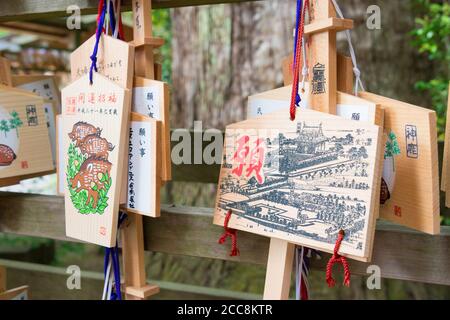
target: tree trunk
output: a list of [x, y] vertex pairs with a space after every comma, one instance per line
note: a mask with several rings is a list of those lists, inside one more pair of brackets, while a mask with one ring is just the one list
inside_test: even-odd
[[[204, 128], [210, 126], [221, 129], [227, 124], [245, 119], [246, 100], [249, 95], [282, 86], [281, 60], [292, 51], [292, 32], [295, 22], [295, 0], [271, 0], [246, 3], [173, 9], [172, 13], [173, 37], [173, 81], [172, 126], [191, 127], [194, 120], [202, 120]], [[411, 1], [363, 0], [344, 0], [339, 2], [346, 17], [356, 20], [352, 37], [366, 90], [424, 106], [431, 106], [429, 98], [414, 90], [415, 82], [432, 74], [433, 68], [424, 58], [419, 56], [416, 49], [411, 46], [409, 32], [414, 28], [414, 16]], [[367, 9], [371, 5], [378, 5], [381, 9], [381, 30], [369, 30], [366, 25]], [[343, 33], [338, 35], [340, 51], [348, 55], [347, 44]]]

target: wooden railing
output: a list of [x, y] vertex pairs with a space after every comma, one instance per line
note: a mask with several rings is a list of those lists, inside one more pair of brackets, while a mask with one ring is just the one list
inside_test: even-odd
[[[262, 264], [266, 263], [269, 242], [267, 238], [244, 232], [239, 232], [239, 242], [241, 254], [239, 257], [228, 257], [228, 248], [217, 244], [217, 239], [221, 232], [221, 228], [212, 224], [212, 208], [166, 206], [162, 207], [161, 217], [157, 219], [144, 218], [145, 250], [174, 254]], [[450, 227], [442, 227], [440, 235], [433, 236], [417, 232], [388, 223], [378, 222], [375, 240], [374, 255], [372, 263], [380, 267], [382, 277], [438, 284], [450, 285]], [[0, 193], [0, 232], [70, 241], [76, 241], [65, 236], [64, 213], [64, 202], [63, 197], [13, 193]], [[365, 275], [369, 264], [351, 261], [351, 269], [354, 274]], [[313, 261], [313, 268], [323, 269], [327, 255], [322, 259]]]
[[[269, 239], [245, 232], [239, 232], [239, 244], [241, 253], [240, 257], [229, 257], [227, 246], [218, 245], [217, 240], [222, 231], [221, 228], [212, 224], [213, 208], [183, 207], [172, 205], [163, 205], [161, 217], [157, 219], [144, 218], [145, 248], [149, 251], [251, 263], [265, 265], [267, 261]], [[450, 227], [441, 227], [441, 234], [434, 236], [418, 232], [380, 220], [377, 226], [372, 264], [378, 265], [384, 278], [398, 279], [437, 284], [450, 285]], [[56, 196], [0, 192], [0, 232], [68, 241], [77, 241], [65, 236], [64, 209], [64, 197]], [[173, 182], [195, 182], [216, 184], [219, 176], [220, 165], [192, 164], [172, 165]], [[350, 261], [353, 274], [365, 275], [369, 264], [355, 261]], [[329, 255], [325, 254], [322, 260], [313, 260], [312, 268], [323, 269]], [[442, 152], [442, 143], [438, 150]], [[172, 142], [172, 147], [177, 143]], [[204, 147], [209, 142], [204, 142]]]
[[[0, 22], [27, 20], [31, 20], [49, 18], [66, 16], [73, 13], [66, 10], [70, 7], [73, 9], [74, 5], [80, 8], [82, 14], [93, 14], [97, 12], [98, 0], [60, 0], [56, 1], [40, 0], [16, 0], [12, 1], [0, 1]], [[152, 0], [153, 8], [157, 9], [206, 5], [211, 5], [227, 3], [232, 3], [256, 1], [261, 0]], [[132, 0], [123, 0], [122, 5], [123, 11], [127, 11], [131, 10], [131, 6]]]

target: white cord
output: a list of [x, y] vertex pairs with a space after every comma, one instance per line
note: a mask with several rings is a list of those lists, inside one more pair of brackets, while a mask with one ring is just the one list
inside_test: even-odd
[[307, 60], [306, 47], [306, 43], [304, 35], [303, 34], [302, 41], [302, 51], [303, 61], [302, 74], [302, 78], [301, 87], [303, 93], [305, 89], [305, 83], [308, 77], [308, 69]]
[[[108, 262], [108, 264], [106, 273], [104, 283], [103, 293], [102, 296], [102, 300], [106, 300], [106, 295], [109, 290], [108, 286], [110, 277], [111, 267], [111, 260], [109, 257]], [[109, 298], [109, 295], [108, 296]]]
[[106, 301], [107, 300], [111, 300], [111, 295], [113, 284], [113, 273], [110, 274], [109, 283], [107, 297]]
[[[358, 96], [359, 88], [360, 86], [361, 90], [365, 91], [361, 78], [361, 73], [358, 67], [357, 62], [355, 51], [353, 45], [352, 46], [351, 35], [350, 30], [345, 30], [346, 35], [353, 66], [353, 70], [355, 77], [355, 81], [354, 94]], [[332, 0], [334, 6], [336, 11], [340, 18], [344, 19], [344, 16], [336, 0]]]
[[115, 20], [116, 18], [116, 27], [114, 31], [113, 37], [116, 38], [118, 38], [119, 30], [119, 17], [121, 13], [121, 0], [117, 0], [116, 3]]
[[105, 19], [106, 25], [105, 30], [105, 34], [108, 35], [109, 31], [109, 25], [110, 21], [109, 17], [110, 7], [110, 1], [108, 0], [106, 0], [107, 4], [106, 9]]

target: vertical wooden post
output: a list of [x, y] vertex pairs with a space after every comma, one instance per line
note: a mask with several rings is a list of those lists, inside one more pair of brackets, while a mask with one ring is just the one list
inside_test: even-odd
[[305, 28], [305, 34], [310, 35], [311, 39], [309, 58], [309, 74], [311, 95], [310, 100], [311, 105], [315, 110], [332, 114], [336, 114], [337, 84], [337, 63], [336, 40], [336, 32], [352, 28], [353, 24], [352, 20], [336, 18], [336, 13], [332, 1], [312, 1], [310, 7], [310, 23]]
[[133, 42], [135, 46], [135, 76], [141, 76], [150, 79], [155, 79], [154, 66], [153, 45], [147, 44], [148, 40], [152, 38], [152, 22], [151, 17], [152, 7], [151, 0], [138, 0], [136, 1], [132, 1], [132, 6], [134, 23], [133, 34], [134, 35]]
[[[128, 212], [128, 217], [126, 222], [122, 229], [122, 249], [125, 280], [125, 289], [126, 299], [144, 299], [159, 292], [159, 287], [155, 285], [146, 285], [146, 278], [144, 252], [143, 217], [138, 214]], [[153, 79], [154, 73], [153, 49], [152, 45], [146, 44], [146, 39], [151, 38], [152, 30], [151, 9], [152, 11], [151, 0], [133, 0], [132, 3], [134, 23], [134, 38], [133, 42], [135, 46], [135, 76], [143, 76], [147, 78]]]
[[287, 300], [289, 297], [292, 269], [295, 249], [295, 245], [283, 240], [272, 238], [271, 237], [265, 282], [264, 295], [264, 300]]
[[445, 134], [444, 147], [442, 167], [441, 190], [445, 192], [445, 207], [450, 207], [450, 171], [449, 173], [450, 165], [447, 163], [450, 159], [449, 155], [450, 151], [450, 83], [449, 81], [448, 94], [448, 100], [446, 124]]
[[354, 80], [353, 65], [352, 61], [350, 57], [339, 54], [337, 56], [337, 90], [344, 93], [353, 94], [354, 84]]
[[[351, 58], [342, 54], [338, 53], [337, 56], [337, 90], [349, 94], [353, 94], [354, 84], [354, 79], [353, 66]], [[292, 64], [293, 56], [292, 53], [282, 61], [283, 76], [284, 85], [287, 86], [292, 84], [293, 79], [292, 68]]]
[[[311, 35], [311, 43], [309, 49], [309, 78], [311, 94], [310, 99], [310, 103], [312, 108], [318, 111], [329, 113], [336, 114], [337, 88], [337, 63], [336, 40], [336, 31], [343, 30], [353, 27], [353, 23], [351, 20], [335, 18], [336, 14], [332, 2], [323, 0], [313, 0], [310, 7], [311, 23], [305, 26], [305, 34]], [[271, 238], [266, 275], [264, 295], [264, 299], [287, 299], [289, 296], [290, 284], [295, 246], [283, 240]]]
[[[333, 30], [323, 31], [311, 35], [310, 58], [309, 69], [311, 97], [310, 99], [312, 107], [318, 111], [336, 114], [336, 103], [337, 79], [336, 64], [337, 66], [336, 45], [336, 34]], [[331, 1], [325, 1], [312, 1], [310, 6], [311, 18], [311, 23], [320, 23], [320, 21], [336, 15]]]
[[0, 266], [0, 294], [6, 291], [6, 268], [4, 266]]

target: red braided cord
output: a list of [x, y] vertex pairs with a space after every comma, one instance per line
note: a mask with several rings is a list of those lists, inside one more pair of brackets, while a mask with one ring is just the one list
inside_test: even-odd
[[119, 39], [123, 40], [124, 41], [125, 41], [123, 28], [122, 17], [121, 12], [119, 12], [118, 17], [119, 15], [118, 20], [118, 26], [119, 30], [118, 31]]
[[[99, 0], [98, 12], [97, 19], [97, 27], [100, 21], [100, 18], [102, 13], [103, 7], [105, 4], [104, 5], [104, 0]], [[104, 27], [103, 30], [104, 32]]]
[[290, 118], [292, 121], [295, 120], [296, 110], [296, 100], [297, 94], [296, 89], [297, 91], [299, 81], [300, 73], [300, 61], [302, 46], [302, 41], [304, 30], [305, 20], [305, 16], [306, 10], [309, 10], [309, 0], [305, 0], [304, 9], [302, 12], [302, 15], [300, 25], [300, 29], [297, 38], [297, 43], [295, 44], [296, 50], [294, 60], [295, 61], [294, 65], [293, 74], [294, 78], [293, 78], [291, 99], [290, 110]]
[[343, 265], [344, 273], [344, 285], [348, 287], [350, 284], [350, 275], [351, 277], [349, 266], [347, 261], [345, 257], [340, 255], [338, 252], [344, 237], [344, 232], [345, 231], [341, 230], [338, 235], [335, 246], [333, 255], [328, 262], [326, 268], [326, 281], [329, 287], [334, 287], [336, 282], [332, 275], [332, 268], [335, 263], [339, 263]]
[[309, 295], [308, 291], [304, 277], [302, 277], [300, 287], [300, 300], [309, 300]]
[[237, 246], [237, 230], [229, 228], [228, 226], [231, 216], [232, 212], [233, 211], [229, 210], [225, 218], [224, 223], [224, 232], [220, 238], [219, 237], [218, 243], [221, 244], [225, 243], [226, 239], [229, 237], [231, 238], [232, 246], [230, 253], [230, 256], [237, 256], [240, 254], [239, 250]]

